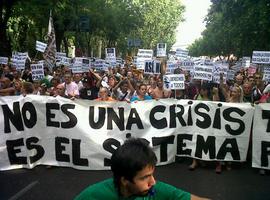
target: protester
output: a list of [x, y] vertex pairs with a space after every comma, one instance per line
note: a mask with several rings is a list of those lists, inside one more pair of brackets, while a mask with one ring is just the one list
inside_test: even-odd
[[[85, 200], [89, 199], [94, 200], [109, 199], [107, 200], [130, 199], [149, 199], [164, 200], [168, 199], [173, 200], [201, 200], [206, 199], [191, 194], [168, 184], [156, 180], [154, 176], [155, 167], [157, 160], [156, 156], [152, 149], [148, 145], [145, 140], [132, 138], [125, 141], [123, 145], [116, 149], [111, 158], [111, 168], [113, 175], [113, 179], [108, 179], [88, 187], [74, 199], [79, 200]], [[136, 156], [133, 156], [135, 152]]]
[[109, 96], [109, 92], [108, 88], [104, 87], [100, 87], [99, 94], [99, 98], [96, 99], [96, 101], [116, 101], [111, 97]]
[[65, 97], [66, 98], [65, 92], [65, 88], [63, 84], [59, 84], [56, 86], [56, 90], [53, 96], [55, 97], [58, 96]]
[[135, 91], [135, 90], [130, 82], [131, 81], [127, 78], [123, 78], [113, 89], [113, 94], [116, 98], [116, 100], [120, 101], [124, 101], [129, 102]]
[[54, 96], [55, 93], [57, 89], [56, 87], [60, 84], [60, 78], [58, 77], [53, 77], [50, 82], [50, 86], [52, 87], [48, 88], [48, 93], [51, 95], [49, 96]]
[[162, 77], [158, 77], [156, 83], [157, 85], [158, 86], [154, 88], [151, 93], [152, 98], [155, 99], [169, 98], [171, 95], [171, 90], [167, 90], [163, 88], [163, 81]]
[[75, 82], [72, 81], [72, 75], [70, 73], [66, 73], [64, 76], [64, 83], [62, 83], [65, 88], [65, 95], [66, 97], [71, 99], [74, 100], [74, 99], [79, 97], [79, 93], [78, 86]]
[[81, 90], [83, 88], [83, 84], [81, 80], [82, 76], [80, 73], [77, 73], [73, 75], [73, 81], [78, 85], [78, 89]]
[[23, 81], [14, 81], [14, 87], [15, 91], [14, 94], [15, 95], [17, 96], [21, 94], [22, 82]]
[[30, 66], [26, 66], [22, 73], [22, 77], [21, 77], [24, 81], [28, 82], [32, 82], [33, 83], [32, 75]]
[[21, 93], [24, 97], [25, 96], [28, 94], [33, 94], [34, 90], [34, 87], [32, 83], [30, 82], [23, 82], [22, 85]]
[[79, 92], [80, 94], [80, 98], [84, 99], [93, 100], [98, 98], [98, 95], [99, 89], [96, 85], [94, 80], [92, 79], [94, 78], [92, 78], [88, 76], [89, 77], [86, 77], [82, 79], [83, 87]]
[[247, 81], [243, 84], [242, 89], [243, 87], [243, 102], [248, 103], [253, 103], [254, 101], [253, 102], [252, 89], [252, 83], [248, 81]]
[[10, 96], [15, 94], [15, 89], [13, 85], [11, 80], [7, 77], [2, 77], [0, 80], [0, 96]]
[[254, 76], [255, 81], [255, 85], [253, 89], [253, 94], [252, 92], [254, 103], [259, 103], [259, 101], [262, 96], [264, 88], [264, 83], [262, 79], [262, 75], [260, 73], [256, 73]]
[[136, 101], [151, 100], [152, 98], [151, 96], [147, 95], [147, 88], [146, 84], [143, 83], [141, 84], [140, 85], [137, 91], [136, 90], [136, 95], [133, 96], [130, 101], [132, 102]]

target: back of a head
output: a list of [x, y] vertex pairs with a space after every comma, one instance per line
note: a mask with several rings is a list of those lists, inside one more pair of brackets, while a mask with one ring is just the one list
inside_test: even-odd
[[148, 144], [147, 140], [138, 138], [132, 138], [127, 140], [126, 140], [123, 145], [118, 148], [117, 149], [113, 154], [111, 158], [111, 168], [113, 173], [114, 179], [116, 186], [119, 186], [120, 182], [120, 178], [123, 177], [129, 181], [133, 181], [133, 178], [136, 176], [137, 172], [149, 165], [151, 166], [155, 166], [157, 161], [156, 155], [155, 154], [152, 149], [148, 146]]

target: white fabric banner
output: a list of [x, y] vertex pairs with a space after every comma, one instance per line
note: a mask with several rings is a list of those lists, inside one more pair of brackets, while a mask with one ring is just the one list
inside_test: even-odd
[[265, 103], [256, 105], [255, 106], [254, 122], [253, 129], [253, 135], [252, 144], [253, 154], [252, 163], [252, 167], [268, 169], [270, 170], [270, 104], [268, 103]]
[[125, 102], [104, 102], [81, 100], [73, 101], [65, 98], [34, 95], [27, 95], [26, 97], [18, 96], [0, 97], [0, 170], [7, 170], [19, 168], [32, 168], [39, 164], [71, 167], [84, 170], [94, 170], [109, 169], [109, 160], [113, 151], [130, 136], [144, 138], [149, 141], [157, 156], [159, 165], [174, 162], [176, 156], [187, 156], [205, 160], [245, 161], [247, 152], [254, 108], [249, 104], [238, 104], [215, 102], [183, 100], [167, 99], [144, 101], [129, 104]]

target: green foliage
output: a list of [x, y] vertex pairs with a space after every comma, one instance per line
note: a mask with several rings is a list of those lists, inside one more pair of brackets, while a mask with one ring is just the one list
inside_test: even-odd
[[250, 56], [253, 50], [270, 50], [270, 36], [269, 38], [270, 30], [270, 2], [267, 0], [228, 0], [226, 1], [212, 0], [212, 4], [206, 19], [207, 24], [206, 29], [203, 33], [201, 39], [194, 42], [189, 48], [191, 55], [207, 55], [211, 56], [215, 55], [226, 55], [233, 54], [239, 57], [244, 56]]
[[179, 0], [45, 0], [34, 0], [22, 1], [24, 0], [8, 1], [5, 0], [0, 3], [2, 9], [1, 11], [2, 15], [5, 20], [0, 20], [1, 27], [5, 27], [6, 33], [2, 29], [1, 35], [6, 35], [6, 40], [1, 42], [7, 46], [11, 46], [11, 48], [6, 50], [10, 56], [11, 50], [24, 51], [28, 51], [31, 56], [36, 55], [35, 46], [35, 40], [46, 42], [49, 14], [52, 9], [55, 30], [56, 34], [56, 43], [58, 51], [67, 51], [71, 45], [74, 45], [82, 50], [84, 54], [90, 56], [90, 52], [97, 52], [99, 41], [103, 42], [103, 48], [108, 47], [116, 47], [118, 51], [125, 53], [127, 50], [127, 37], [139, 38], [142, 42], [144, 48], [154, 48], [158, 42], [166, 42], [169, 49], [175, 41], [175, 29], [182, 18], [183, 8]]

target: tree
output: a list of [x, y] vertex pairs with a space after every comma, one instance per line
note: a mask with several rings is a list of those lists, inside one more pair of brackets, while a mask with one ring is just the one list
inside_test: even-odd
[[[251, 55], [253, 50], [270, 50], [270, 40], [269, 36], [270, 32], [270, 24], [269, 20], [270, 14], [270, 2], [267, 0], [260, 0], [256, 1], [252, 0], [232, 0], [224, 1], [212, 0], [212, 5], [205, 20], [207, 21], [206, 29], [202, 34], [202, 42], [196, 42], [190, 46], [191, 52], [196, 52], [195, 50], [201, 49], [200, 55], [228, 55], [232, 53], [238, 57]], [[199, 45], [202, 47], [197, 47]]]

